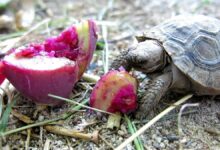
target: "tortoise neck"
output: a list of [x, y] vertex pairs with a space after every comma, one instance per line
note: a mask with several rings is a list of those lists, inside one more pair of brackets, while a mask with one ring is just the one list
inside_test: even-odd
[[158, 40], [154, 40], [150, 39], [153, 41], [160, 47], [161, 47], [162, 51], [161, 60], [160, 67], [159, 65], [157, 70], [161, 71], [162, 70], [170, 64], [171, 60], [169, 56], [166, 52], [162, 44], [162, 42], [161, 44]]

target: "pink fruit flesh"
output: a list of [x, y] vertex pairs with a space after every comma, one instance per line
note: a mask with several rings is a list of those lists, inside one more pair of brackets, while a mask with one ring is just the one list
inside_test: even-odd
[[10, 52], [2, 61], [2, 69], [4, 74], [8, 79], [15, 87], [15, 88], [25, 96], [29, 98], [33, 101], [37, 103], [52, 105], [58, 105], [62, 103], [61, 101], [52, 99], [53, 98], [48, 97], [48, 93], [64, 97], [68, 97], [69, 96], [74, 85], [79, 79], [79, 72], [82, 71], [84, 72], [90, 61], [94, 51], [96, 44], [97, 37], [96, 32], [96, 27], [94, 22], [90, 21], [85, 21], [75, 26], [69, 28], [62, 32], [59, 36], [47, 39], [41, 44], [31, 44], [24, 48], [15, 49]]
[[123, 71], [119, 71], [113, 70], [115, 71], [111, 71], [104, 75], [102, 77], [97, 83], [94, 88], [91, 94], [90, 101], [90, 106], [93, 107], [106, 111], [114, 113], [114, 112], [118, 112], [127, 113], [134, 111], [137, 107], [137, 101], [136, 103], [137, 95], [137, 80], [128, 73], [129, 72]]
[[68, 97], [70, 94], [74, 84], [77, 80], [78, 67], [76, 63], [65, 58], [60, 58], [41, 56], [36, 56], [32, 58], [17, 58], [11, 55], [5, 57], [3, 62], [4, 66], [4, 72], [7, 77], [10, 81], [16, 88], [20, 92], [24, 95], [29, 98], [33, 101], [40, 104], [57, 105], [64, 103], [58, 100], [55, 100], [47, 96], [49, 93], [52, 94], [64, 97]]

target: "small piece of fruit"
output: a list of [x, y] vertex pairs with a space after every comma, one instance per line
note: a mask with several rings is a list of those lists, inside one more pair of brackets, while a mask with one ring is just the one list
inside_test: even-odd
[[25, 96], [29, 98], [36, 103], [52, 105], [58, 105], [62, 103], [62, 101], [56, 100], [48, 96], [48, 94], [53, 94], [58, 96], [67, 97], [69, 96], [75, 83], [80, 79], [81, 75], [85, 70], [89, 63], [93, 54], [95, 47], [97, 38], [96, 31], [96, 27], [94, 21], [88, 20], [90, 21], [85, 21], [75, 26], [70, 27], [64, 31], [59, 35], [57, 37], [53, 37], [46, 40], [41, 44], [31, 44], [26, 47], [22, 47], [17, 49], [11, 50], [9, 54], [5, 56], [1, 62], [1, 68], [4, 74], [17, 90]]
[[137, 95], [137, 80], [127, 72], [124, 70], [116, 71], [118, 70], [114, 70], [110, 71], [106, 74], [102, 76], [100, 80], [98, 81], [93, 90], [90, 97], [90, 106], [93, 107], [106, 111], [114, 113], [117, 112], [128, 113], [134, 111], [137, 107], [137, 101], [136, 103]]

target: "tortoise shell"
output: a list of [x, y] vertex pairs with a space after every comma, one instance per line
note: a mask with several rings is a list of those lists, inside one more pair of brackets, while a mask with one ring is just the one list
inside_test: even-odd
[[171, 57], [173, 63], [186, 75], [192, 80], [204, 87], [220, 90], [220, 21], [214, 18], [209, 17], [200, 15], [181, 15], [173, 18], [153, 28], [149, 32], [145, 32], [143, 36], [144, 40], [149, 39], [154, 39], [160, 41], [168, 55]]

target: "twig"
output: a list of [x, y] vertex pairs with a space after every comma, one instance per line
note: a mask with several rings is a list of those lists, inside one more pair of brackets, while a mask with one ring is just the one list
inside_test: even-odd
[[210, 134], [219, 136], [220, 134], [220, 130], [219, 130], [215, 128], [205, 128], [204, 130]]
[[[14, 129], [14, 130], [7, 131], [3, 133], [0, 134], [0, 137], [2, 137], [15, 133], [31, 128], [45, 125], [59, 120], [64, 120], [72, 115], [74, 113], [64, 113], [64, 114], [58, 117], [53, 119], [47, 120], [40, 122], [38, 122], [34, 124], [29, 124], [29, 125]], [[82, 107], [79, 105], [76, 106], [71, 109], [76, 110], [78, 110]], [[87, 98], [86, 100], [82, 102], [84, 104], [88, 102]]]
[[103, 60], [104, 64], [104, 73], [107, 73], [109, 69], [108, 66], [109, 68], [109, 63], [108, 59], [109, 53], [109, 47], [108, 49], [109, 45], [108, 47], [107, 33], [107, 27], [106, 26], [102, 26], [101, 30], [102, 28], [102, 33], [105, 45], [105, 49], [103, 53], [103, 56], [104, 60], [103, 58], [104, 62]]
[[72, 146], [71, 145], [71, 140], [70, 142], [69, 138], [65, 137], [65, 139], [66, 139], [69, 150], [73, 150]]
[[72, 129], [68, 129], [58, 126], [54, 126], [48, 125], [43, 127], [49, 132], [61, 135], [68, 136], [76, 138], [79, 138], [84, 140], [91, 141], [97, 144], [98, 144], [98, 131], [94, 131], [93, 133], [89, 134], [83, 133]]
[[[190, 107], [195, 107], [199, 105], [200, 104], [197, 103], [193, 104], [184, 104], [181, 108], [179, 113], [178, 114], [178, 131], [179, 137], [181, 137], [182, 137], [183, 133], [181, 126], [181, 117], [183, 112], [185, 108]], [[180, 150], [184, 149], [183, 148], [182, 146], [182, 142], [181, 138], [180, 138], [179, 147]]]
[[0, 41], [3, 41], [9, 39], [18, 37], [23, 35], [24, 33], [24, 31], [21, 31], [13, 33], [2, 35], [1, 34]]
[[51, 123], [52, 122], [53, 122], [67, 118], [69, 115], [66, 114], [64, 115], [53, 119], [47, 120], [33, 124], [32, 124], [18, 128], [17, 128], [13, 130], [7, 131], [1, 134], [0, 137], [3, 137], [11, 134], [16, 133], [20, 131], [21, 131], [31, 128], [40, 126]]
[[105, 7], [99, 12], [98, 17], [99, 22], [100, 21], [104, 19], [107, 14], [108, 10], [112, 8], [114, 1], [115, 0], [109, 0], [108, 3], [107, 7]]
[[[32, 133], [31, 136], [31, 138], [35, 138], [35, 139], [39, 140], [40, 137], [36, 134]], [[26, 135], [26, 137], [28, 133], [25, 131], [21, 131], [23, 132], [19, 132], [23, 135]]]
[[14, 116], [20, 120], [28, 124], [34, 123], [35, 122], [28, 117], [29, 116], [23, 115], [14, 110], [12, 110], [12, 112], [13, 116]]
[[174, 109], [178, 106], [185, 102], [194, 95], [190, 94], [188, 95], [187, 95], [182, 98], [172, 105], [170, 106], [159, 114], [146, 124], [142, 127], [134, 134], [125, 141], [114, 150], [121, 150], [128, 144], [141, 134], [147, 129], [150, 127], [164, 116], [168, 113]]
[[85, 81], [92, 82], [96, 83], [100, 78], [99, 76], [90, 74], [84, 73], [82, 77]]
[[99, 138], [110, 147], [110, 148], [114, 150], [114, 146], [110, 143], [102, 136], [99, 134]]
[[47, 138], [45, 143], [44, 146], [43, 150], [50, 150], [50, 144], [51, 140]]
[[[158, 121], [161, 122], [174, 119], [175, 118], [179, 115], [177, 114], [173, 114], [165, 116]], [[198, 110], [190, 110], [192, 111], [183, 112], [182, 115], [183, 116], [190, 114], [192, 114], [198, 112]], [[150, 121], [147, 119], [140, 121], [133, 121], [134, 124], [146, 123]]]
[[30, 141], [31, 135], [31, 129], [27, 129], [27, 138], [25, 142], [25, 150], [28, 150], [29, 148]]
[[40, 145], [44, 146], [43, 145], [43, 126], [38, 127], [40, 128], [40, 137], [39, 141]]
[[[108, 72], [109, 60], [108, 62], [109, 50], [107, 36], [107, 26], [102, 25], [101, 27], [103, 39], [104, 39], [105, 46], [105, 50], [103, 51], [103, 55], [104, 69], [104, 73], [107, 73]], [[109, 11], [112, 7], [114, 2], [114, 0], [109, 0], [108, 3], [107, 7], [103, 8], [100, 12], [98, 17], [98, 21], [99, 19], [100, 21], [104, 19], [103, 18], [107, 15], [108, 9]]]

